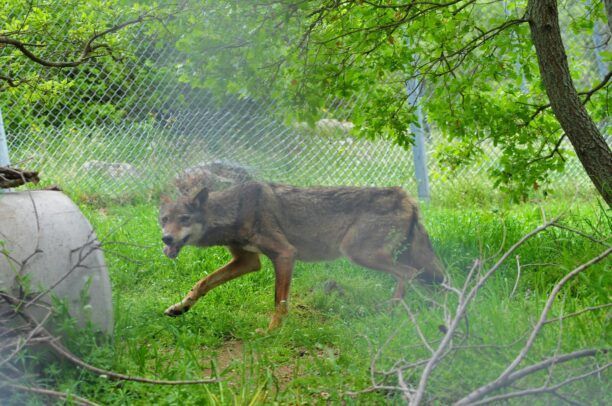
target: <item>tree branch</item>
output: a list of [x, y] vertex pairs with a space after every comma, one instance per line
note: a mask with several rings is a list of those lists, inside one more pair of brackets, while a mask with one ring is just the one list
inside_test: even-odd
[[[522, 362], [533, 345], [540, 331], [547, 321], [547, 316], [561, 288], [571, 279], [593, 265], [603, 260], [612, 252], [612, 248], [608, 248], [597, 256], [577, 267], [566, 275], [555, 285], [550, 294], [538, 321], [534, 327], [524, 346], [519, 353], [506, 369], [493, 381], [476, 389], [469, 394], [458, 401], [456, 405], [465, 405], [472, 404], [482, 399], [488, 394], [500, 388], [506, 387], [524, 374], [518, 373], [524, 370], [513, 373], [514, 369]], [[555, 360], [554, 356], [551, 360]], [[520, 375], [517, 378], [516, 374]]]
[[0, 188], [11, 188], [19, 186], [28, 183], [28, 182], [37, 183], [39, 182], [38, 172], [21, 170], [21, 169], [9, 167], [4, 167], [0, 166]]
[[508, 393], [487, 398], [470, 404], [471, 405], [482, 405], [517, 397], [521, 397], [544, 393], [552, 393], [564, 386], [576, 381], [581, 380], [604, 371], [610, 367], [612, 363], [607, 363], [601, 367], [592, 370], [580, 375], [571, 377], [557, 384], [550, 386], [546, 385], [536, 388], [532, 388]]
[[553, 226], [556, 228], [563, 229], [575, 234], [577, 234], [595, 243], [602, 245], [606, 247], [610, 247], [611, 245], [605, 241], [609, 240], [611, 238], [608, 238], [604, 240], [600, 240], [584, 232], [574, 228], [565, 225], [560, 223], [557, 223]]
[[579, 92], [579, 95], [586, 95], [585, 99], [583, 100], [583, 104], [585, 104], [589, 101], [593, 94], [594, 94], [599, 90], [603, 88], [607, 85], [610, 80], [612, 76], [612, 71], [609, 71], [601, 82], [589, 91]]
[[[425, 389], [430, 375], [441, 360], [448, 352], [453, 338], [460, 323], [467, 311], [469, 305], [486, 282], [497, 270], [511, 254], [528, 240], [534, 236], [552, 226], [558, 219], [556, 218], [538, 227], [525, 235], [505, 252], [500, 258], [483, 276], [479, 278], [475, 285], [468, 292], [468, 281], [464, 285], [459, 298], [454, 317], [448, 327], [445, 335], [426, 365], [421, 375], [417, 389], [413, 397], [410, 402], [411, 405], [419, 405], [425, 393]], [[468, 277], [468, 280], [474, 272], [479, 267], [480, 261], [476, 261]]]
[[60, 399], [73, 402], [80, 405], [91, 406], [98, 406], [98, 404], [81, 397], [71, 394], [52, 390], [29, 386], [21, 385], [9, 382], [4, 383], [7, 387], [22, 391], [29, 392], [43, 395]]
[[[0, 36], [0, 43], [11, 46], [19, 50], [25, 57], [38, 64], [47, 67], [59, 68], [76, 67], [91, 59], [105, 56], [112, 55], [112, 50], [108, 44], [93, 44], [98, 40], [108, 35], [119, 31], [129, 26], [137, 24], [149, 19], [155, 19], [149, 10], [136, 18], [113, 26], [98, 33], [91, 35], [82, 45], [78, 58], [71, 61], [55, 61], [46, 59], [37, 55], [28, 48], [34, 47], [43, 47], [43, 44], [30, 44], [5, 35]], [[102, 54], [96, 54], [95, 50], [104, 49], [107, 51]], [[10, 81], [5, 77], [0, 77], [0, 79], [7, 81], [9, 85], [15, 81]]]
[[[2, 74], [0, 74], [0, 81], [7, 83], [8, 87], [18, 87], [21, 82], [9, 76]], [[0, 88], [0, 90], [3, 90], [3, 88]]]
[[612, 304], [612, 303], [607, 303], [601, 305], [595, 306], [591, 306], [580, 310], [563, 316], [557, 317], [552, 319], [546, 320], [544, 324], [548, 324], [551, 323], [565, 320], [585, 313], [602, 309], [609, 308]]
[[[566, 133], [563, 133], [559, 138], [549, 153], [543, 156], [539, 156], [533, 159], [528, 161], [525, 165], [528, 166], [536, 162], [543, 160], [549, 159], [553, 157], [555, 153], [558, 153], [562, 160], [564, 160], [564, 159], [559, 151], [559, 149], [563, 141], [566, 137]], [[540, 153], [543, 148], [541, 146]]]
[[[586, 96], [582, 103], [586, 104], [595, 93], [603, 88], [607, 86], [608, 83], [612, 77], [612, 71], [609, 71], [601, 82], [591, 89], [586, 91], [578, 92], [578, 95], [582, 96]], [[530, 124], [539, 114], [551, 107], [550, 103], [544, 105], [538, 106], [524, 125], [526, 126]]]
[[11, 306], [18, 315], [29, 323], [37, 327], [42, 334], [49, 338], [47, 345], [57, 354], [74, 364], [90, 371], [98, 375], [111, 379], [137, 382], [160, 385], [188, 385], [214, 383], [219, 382], [219, 379], [178, 380], [159, 380], [127, 375], [114, 372], [96, 367], [87, 363], [75, 355], [62, 345], [48, 330], [41, 326], [39, 322], [27, 312], [21, 309], [24, 302], [0, 291], [0, 297]]

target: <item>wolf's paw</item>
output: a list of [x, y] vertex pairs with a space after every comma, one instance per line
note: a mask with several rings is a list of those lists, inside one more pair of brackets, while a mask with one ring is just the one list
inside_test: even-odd
[[184, 305], [180, 303], [171, 306], [164, 311], [164, 314], [171, 317], [176, 317], [185, 313], [190, 309], [190, 306]]
[[270, 321], [269, 325], [268, 326], [267, 332], [270, 332], [278, 328], [282, 325], [283, 317], [282, 315], [274, 314]]

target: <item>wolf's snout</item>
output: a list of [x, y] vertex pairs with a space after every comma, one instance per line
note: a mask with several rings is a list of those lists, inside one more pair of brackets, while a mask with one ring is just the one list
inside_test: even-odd
[[173, 237], [168, 235], [166, 235], [162, 237], [162, 241], [167, 245], [171, 245], [173, 242]]

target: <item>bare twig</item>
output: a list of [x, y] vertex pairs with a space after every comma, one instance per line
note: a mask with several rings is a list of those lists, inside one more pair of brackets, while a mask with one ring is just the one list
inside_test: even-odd
[[39, 182], [38, 172], [21, 170], [17, 168], [0, 166], [0, 188], [13, 188], [30, 182], [35, 183]]
[[567, 137], [567, 133], [563, 133], [558, 139], [548, 154], [544, 155], [540, 155], [542, 151], [547, 144], [542, 145], [537, 157], [534, 158], [525, 163], [526, 167], [536, 162], [552, 158], [557, 153], [561, 159], [564, 160], [563, 156], [559, 150], [563, 141]]
[[24, 307], [27, 308], [49, 293], [52, 290], [61, 283], [77, 269], [83, 268], [86, 260], [95, 252], [99, 249], [99, 244], [96, 240], [93, 231], [89, 234], [86, 242], [81, 246], [71, 251], [71, 254], [77, 253], [77, 261], [57, 280], [53, 283], [49, 285], [46, 289], [39, 293], [33, 298], [26, 303]]
[[501, 376], [508, 376], [513, 370], [525, 357], [527, 353], [531, 348], [539, 332], [545, 323], [549, 312], [561, 288], [571, 279], [588, 268], [604, 259], [612, 252], [612, 248], [609, 248], [596, 257], [585, 263], [579, 266], [570, 272], [557, 283], [549, 295], [546, 303], [539, 320], [535, 327], [533, 328], [532, 333], [524, 347], [514, 360], [502, 374]]
[[607, 303], [601, 305], [595, 306], [591, 306], [575, 312], [565, 315], [553, 319], [549, 319], [544, 322], [544, 324], [548, 324], [560, 321], [580, 315], [589, 312], [607, 308], [611, 306], [612, 306], [612, 303]]
[[516, 260], [517, 270], [517, 274], [514, 286], [509, 296], [510, 298], [514, 297], [514, 295], [519, 284], [521, 274], [521, 270], [520, 257], [518, 254], [515, 258]]
[[532, 330], [525, 344], [516, 357], [500, 375], [498, 378], [478, 388], [457, 402], [457, 405], [464, 405], [471, 404], [482, 399], [491, 392], [506, 386], [512, 382], [513, 370], [522, 362], [533, 345], [537, 336], [542, 328], [546, 323], [548, 314], [559, 292], [566, 283], [592, 265], [597, 263], [603, 260], [612, 252], [612, 248], [608, 248], [591, 260], [577, 267], [566, 275], [555, 285], [550, 294], [538, 321]]
[[16, 390], [34, 393], [73, 402], [80, 405], [93, 406], [98, 406], [98, 404], [84, 398], [75, 395], [57, 391], [46, 389], [30, 386], [26, 386], [14, 383], [8, 382], [3, 383], [8, 387]]
[[521, 397], [537, 394], [546, 393], [552, 393], [564, 386], [576, 381], [581, 380], [600, 373], [612, 366], [612, 363], [607, 363], [602, 366], [577, 376], [573, 376], [555, 385], [546, 385], [536, 388], [531, 388], [523, 390], [511, 392], [504, 394], [491, 397], [471, 403], [469, 405], [482, 405], [500, 401], [512, 398]]
[[609, 247], [612, 245], [608, 243], [604, 240], [601, 240], [597, 239], [590, 235], [582, 231], [568, 226], [560, 223], [558, 223], [553, 226], [560, 229], [563, 229], [579, 235], [590, 240], [591, 241], [604, 246]]
[[129, 381], [160, 385], [191, 385], [198, 384], [219, 383], [219, 379], [180, 380], [160, 380], [126, 375], [103, 369], [96, 367], [85, 362], [76, 356], [58, 342], [51, 342], [49, 345], [56, 353], [69, 361], [102, 377], [106, 377], [110, 379]]
[[24, 339], [19, 338], [16, 347], [12, 353], [4, 359], [0, 361], [0, 367], [7, 363], [23, 349], [32, 340], [34, 336], [42, 330], [42, 328], [53, 312], [49, 310], [42, 320], [34, 327]]
[[[485, 274], [479, 278], [474, 287], [468, 291], [468, 284], [466, 280], [461, 296], [457, 305], [453, 319], [447, 328], [447, 332], [425, 367], [421, 375], [418, 387], [413, 397], [410, 402], [411, 405], [419, 405], [425, 393], [425, 389], [430, 375], [441, 360], [449, 351], [449, 347], [457, 329], [467, 310], [468, 306], [485, 283], [490, 278], [512, 253], [532, 237], [552, 226], [558, 219], [556, 218], [529, 232], [524, 236], [509, 249]], [[476, 262], [469, 274], [473, 274], [479, 261]]]
[[[97, 374], [111, 379], [122, 380], [161, 385], [187, 385], [196, 384], [215, 383], [220, 381], [217, 379], [186, 380], [159, 380], [126, 375], [103, 369], [90, 365], [72, 353], [56, 340], [50, 332], [40, 325], [41, 324], [29, 314], [22, 310], [18, 310], [18, 315], [28, 322], [38, 327], [43, 334], [50, 338], [48, 345], [56, 353], [74, 364], [86, 369]], [[0, 297], [6, 302], [14, 308], [18, 309], [22, 302], [0, 291]]]
[[583, 99], [583, 104], [586, 104], [595, 93], [601, 89], [607, 86], [608, 83], [612, 77], [612, 71], [609, 71], [605, 76], [601, 82], [591, 89], [587, 91], [582, 92], [578, 93], [581, 95], [585, 95], [586, 96], [584, 100]]
[[403, 307], [412, 323], [421, 341], [426, 348], [433, 354], [435, 350], [431, 346], [427, 339], [424, 335], [416, 319], [416, 316], [412, 312], [404, 300], [398, 300]]

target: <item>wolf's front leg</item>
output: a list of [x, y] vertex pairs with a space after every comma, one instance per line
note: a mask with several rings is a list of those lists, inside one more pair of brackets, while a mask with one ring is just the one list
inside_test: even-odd
[[199, 281], [182, 300], [166, 309], [164, 313], [169, 316], [174, 317], [178, 316], [186, 312], [203, 296], [212, 289], [230, 280], [251, 272], [257, 271], [261, 267], [258, 254], [242, 250], [238, 248], [230, 247], [230, 251], [234, 257], [228, 264]]
[[275, 311], [270, 321], [268, 328], [269, 331], [278, 328], [282, 324], [283, 318], [287, 315], [288, 311], [288, 304], [286, 300], [282, 300], [279, 304], [275, 306]]

